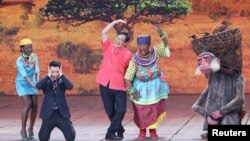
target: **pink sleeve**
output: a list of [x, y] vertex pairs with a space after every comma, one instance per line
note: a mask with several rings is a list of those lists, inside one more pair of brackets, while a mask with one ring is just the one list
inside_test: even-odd
[[128, 53], [126, 61], [126, 65], [128, 65], [133, 56], [133, 55], [129, 50]]
[[109, 48], [111, 43], [110, 39], [105, 40], [107, 41], [102, 42], [102, 46], [103, 50], [105, 50]]

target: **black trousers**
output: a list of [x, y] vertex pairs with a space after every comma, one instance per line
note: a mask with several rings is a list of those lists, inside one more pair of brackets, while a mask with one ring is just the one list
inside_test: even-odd
[[122, 125], [122, 121], [126, 112], [126, 92], [124, 91], [109, 89], [109, 85], [105, 87], [105, 86], [100, 85], [100, 89], [103, 102], [105, 110], [108, 116], [111, 123], [108, 129], [106, 136], [109, 136], [118, 133], [122, 133], [125, 131]]
[[53, 112], [50, 118], [48, 119], [44, 119], [42, 120], [42, 124], [39, 133], [39, 140], [42, 141], [49, 141], [50, 137], [50, 135], [52, 131], [55, 127], [59, 128], [63, 133], [66, 140], [67, 141], [73, 141], [75, 140], [75, 136], [76, 134], [71, 122], [70, 119], [63, 118], [60, 113], [59, 110], [53, 110]]

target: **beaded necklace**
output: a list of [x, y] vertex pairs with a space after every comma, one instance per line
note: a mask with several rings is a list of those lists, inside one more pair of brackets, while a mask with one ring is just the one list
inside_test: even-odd
[[156, 56], [155, 50], [152, 46], [150, 49], [149, 57], [148, 58], [144, 58], [140, 57], [138, 52], [133, 56], [133, 60], [138, 64], [142, 66], [146, 66], [151, 64], [155, 62], [157, 57]]
[[23, 53], [22, 55], [22, 59], [26, 66], [27, 67], [33, 67], [35, 65], [36, 55], [33, 53], [32, 52], [30, 56], [29, 56]]

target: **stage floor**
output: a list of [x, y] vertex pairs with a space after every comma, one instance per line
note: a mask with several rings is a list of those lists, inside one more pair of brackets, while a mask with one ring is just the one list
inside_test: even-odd
[[[199, 137], [202, 132], [203, 119], [191, 111], [192, 104], [196, 101], [198, 95], [170, 95], [167, 101], [167, 117], [160, 126], [157, 131], [160, 137], [157, 141], [204, 141]], [[67, 98], [70, 108], [72, 117], [71, 119], [75, 128], [76, 132], [76, 137], [75, 141], [104, 141], [104, 137], [108, 126], [109, 126], [109, 121], [104, 110], [101, 98], [100, 96], [68, 96]], [[0, 141], [20, 141], [21, 119], [20, 121], [22, 104], [18, 96], [0, 96]], [[125, 132], [123, 141], [135, 141], [138, 135], [138, 129], [133, 121], [133, 110], [131, 106], [131, 102], [128, 100], [127, 112], [123, 121], [126, 132]], [[64, 137], [60, 130], [59, 131], [56, 127], [51, 134], [50, 141], [65, 141]], [[250, 124], [250, 104], [248, 103], [250, 100], [250, 95], [246, 95], [246, 110], [247, 112], [243, 120], [242, 124]], [[38, 138], [38, 132], [40, 128], [41, 124], [41, 120], [38, 115], [35, 125], [34, 129], [35, 137]], [[41, 102], [43, 97], [39, 95], [39, 113], [40, 111]], [[147, 140], [151, 140], [148, 137]]]

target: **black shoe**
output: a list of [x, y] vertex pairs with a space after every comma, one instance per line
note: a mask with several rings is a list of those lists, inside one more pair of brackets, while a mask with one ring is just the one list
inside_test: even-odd
[[124, 137], [124, 135], [123, 135], [125, 131], [125, 130], [126, 129], [122, 128], [123, 129], [117, 132], [117, 137], [121, 137], [122, 140]]
[[122, 138], [115, 135], [111, 135], [107, 136], [106, 134], [105, 140], [122, 140]]
[[123, 133], [117, 133], [117, 137], [121, 138], [122, 140], [124, 137]]
[[208, 137], [208, 133], [206, 132], [207, 133], [202, 133], [201, 136], [202, 139], [207, 139]]

